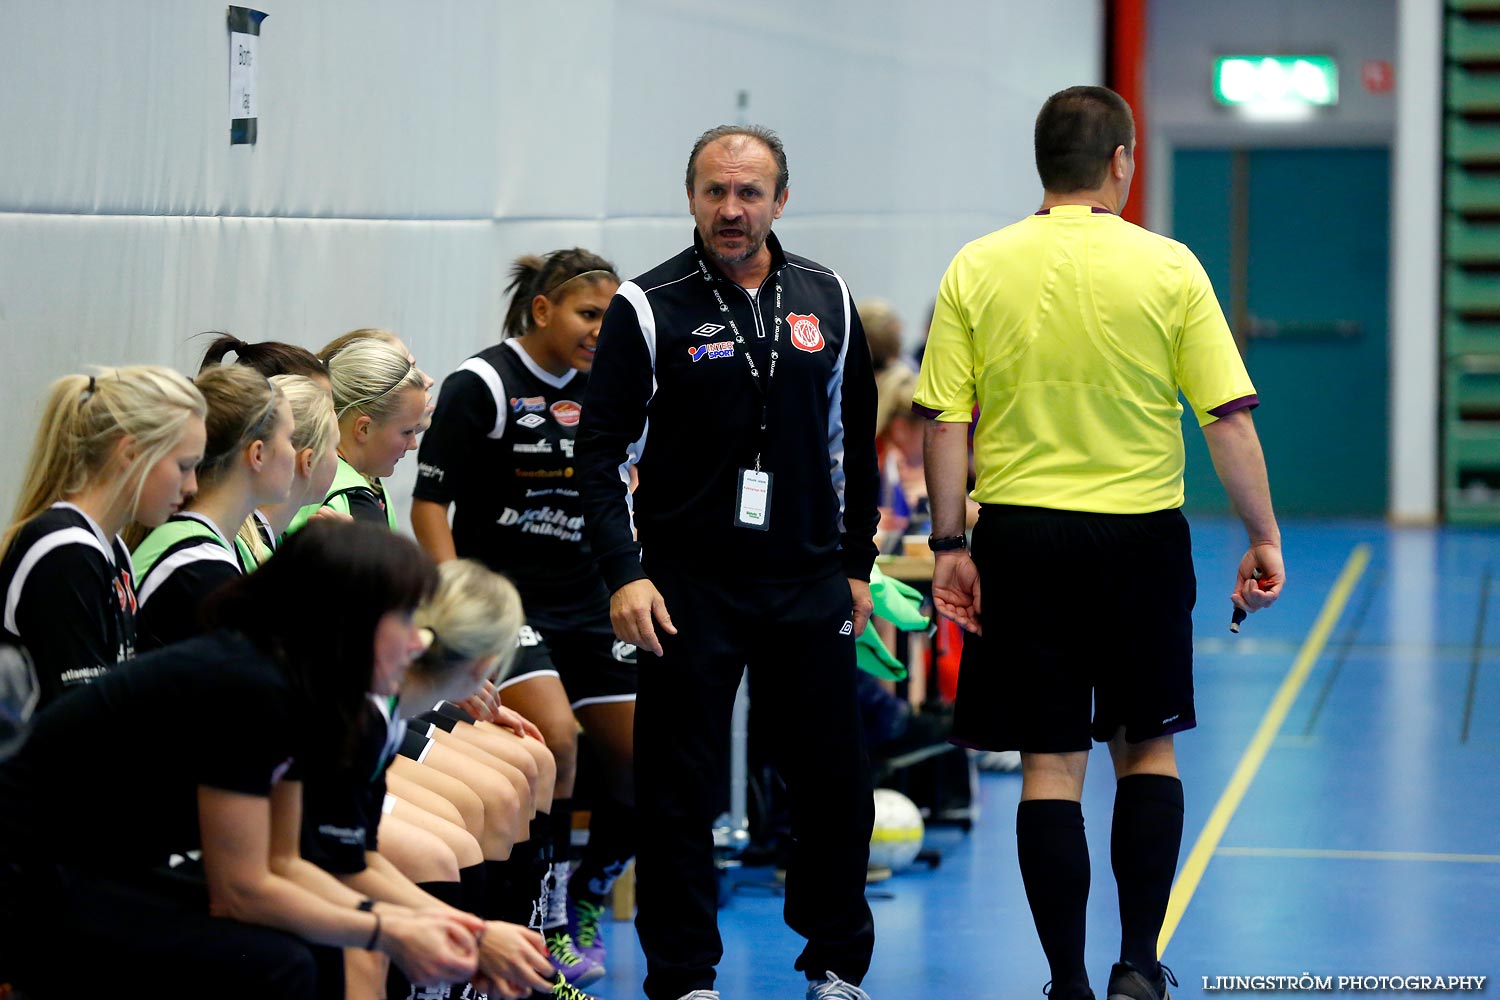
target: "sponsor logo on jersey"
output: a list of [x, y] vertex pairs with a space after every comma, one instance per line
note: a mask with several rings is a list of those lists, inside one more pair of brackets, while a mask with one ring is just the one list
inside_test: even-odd
[[550, 408], [553, 417], [560, 425], [570, 427], [575, 426], [579, 423], [581, 415], [581, 407], [577, 402], [565, 399], [554, 402]]
[[521, 511], [506, 507], [495, 521], [499, 526], [518, 527], [522, 533], [542, 535], [573, 543], [582, 542], [583, 515], [571, 515], [566, 511], [546, 506]]
[[366, 839], [366, 831], [364, 826], [343, 827], [332, 824], [322, 824], [317, 827], [318, 835], [348, 846], [363, 845]]
[[[87, 683], [110, 672], [110, 667], [103, 665], [70, 669], [62, 672], [59, 677], [60, 681], [66, 686], [78, 683]], [[117, 650], [118, 658], [116, 662], [122, 662], [128, 658], [127, 649], [122, 643]]]
[[852, 621], [846, 619], [841, 628], [839, 634], [842, 635], [851, 635], [853, 631]]
[[546, 409], [546, 402], [544, 396], [530, 396], [526, 397], [510, 397], [510, 405], [514, 413], [531, 412], [539, 412]]
[[418, 468], [419, 478], [433, 479], [440, 483], [444, 480], [445, 472], [442, 468], [429, 463], [419, 463]]
[[688, 348], [688, 352], [694, 364], [705, 357], [709, 359], [731, 357], [734, 352], [734, 341], [723, 341], [711, 343], [695, 345]]
[[805, 352], [814, 353], [823, 349], [825, 342], [821, 334], [818, 317], [814, 314], [802, 315], [788, 313], [787, 320], [791, 327], [791, 343], [797, 348]]
[[528, 429], [533, 429], [545, 423], [545, 418], [535, 413], [528, 413], [515, 421], [518, 425]]
[[540, 634], [532, 627], [528, 625], [522, 625], [518, 633], [517, 644], [518, 647], [534, 647], [540, 645], [542, 641]]
[[571, 478], [574, 474], [573, 466], [560, 469], [556, 468], [546, 469], [517, 469], [513, 470], [514, 475], [519, 478], [545, 479], [552, 478]]
[[713, 336], [723, 331], [725, 328], [722, 324], [706, 323], [692, 331], [690, 335], [700, 336], [705, 338]]
[[513, 453], [528, 454], [552, 454], [554, 450], [552, 442], [545, 440], [534, 442], [517, 442], [513, 444]]
[[134, 615], [138, 610], [136, 597], [128, 569], [121, 568], [118, 576], [113, 582], [120, 609]]

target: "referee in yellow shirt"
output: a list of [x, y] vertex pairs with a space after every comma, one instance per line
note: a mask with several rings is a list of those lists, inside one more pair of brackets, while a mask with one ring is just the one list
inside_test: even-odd
[[[1250, 536], [1230, 600], [1248, 612], [1271, 605], [1283, 589], [1284, 568], [1262, 453], [1249, 412], [1259, 402], [1205, 272], [1187, 247], [1121, 220], [1134, 170], [1135, 133], [1131, 109], [1117, 93], [1101, 87], [1073, 87], [1049, 97], [1035, 121], [1035, 153], [1045, 195], [1036, 214], [964, 246], [943, 276], [913, 408], [928, 418], [924, 459], [932, 512], [936, 607], [967, 630], [953, 731], [956, 743], [1022, 753], [1023, 791], [1017, 814], [1018, 856], [1027, 895], [1052, 974], [1051, 1000], [1093, 998], [1083, 960], [1090, 868], [1080, 801], [1090, 741], [1108, 742], [1118, 780], [1110, 845], [1122, 923], [1120, 960], [1109, 972], [1109, 1000], [1166, 1000], [1168, 976], [1155, 951], [1182, 840], [1183, 800], [1172, 735], [1194, 726], [1191, 613], [1197, 595], [1188, 528], [1184, 516], [1180, 390], [1197, 415], [1218, 473]], [[977, 406], [974, 499], [982, 505], [970, 548], [964, 538], [967, 431]]]

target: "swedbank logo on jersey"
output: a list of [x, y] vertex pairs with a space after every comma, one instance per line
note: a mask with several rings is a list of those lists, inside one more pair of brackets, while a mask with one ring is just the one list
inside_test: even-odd
[[502, 526], [519, 526], [520, 532], [542, 535], [569, 542], [581, 542], [584, 518], [580, 515], [570, 516], [567, 512], [547, 506], [521, 511], [506, 507], [495, 521]]

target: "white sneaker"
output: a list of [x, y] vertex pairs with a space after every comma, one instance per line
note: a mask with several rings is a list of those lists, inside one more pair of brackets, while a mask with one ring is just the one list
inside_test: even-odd
[[720, 1000], [720, 996], [717, 990], [695, 990], [678, 999], [681, 1000]]
[[808, 1000], [871, 1000], [868, 994], [857, 986], [843, 981], [831, 972], [827, 972], [827, 980], [809, 981], [806, 996]]

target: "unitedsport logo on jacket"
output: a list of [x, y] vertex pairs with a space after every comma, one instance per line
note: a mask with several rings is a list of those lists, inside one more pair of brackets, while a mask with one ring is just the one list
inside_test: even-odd
[[694, 363], [706, 358], [710, 359], [732, 357], [734, 352], [734, 343], [730, 341], [719, 342], [695, 345], [688, 347], [688, 354]]

